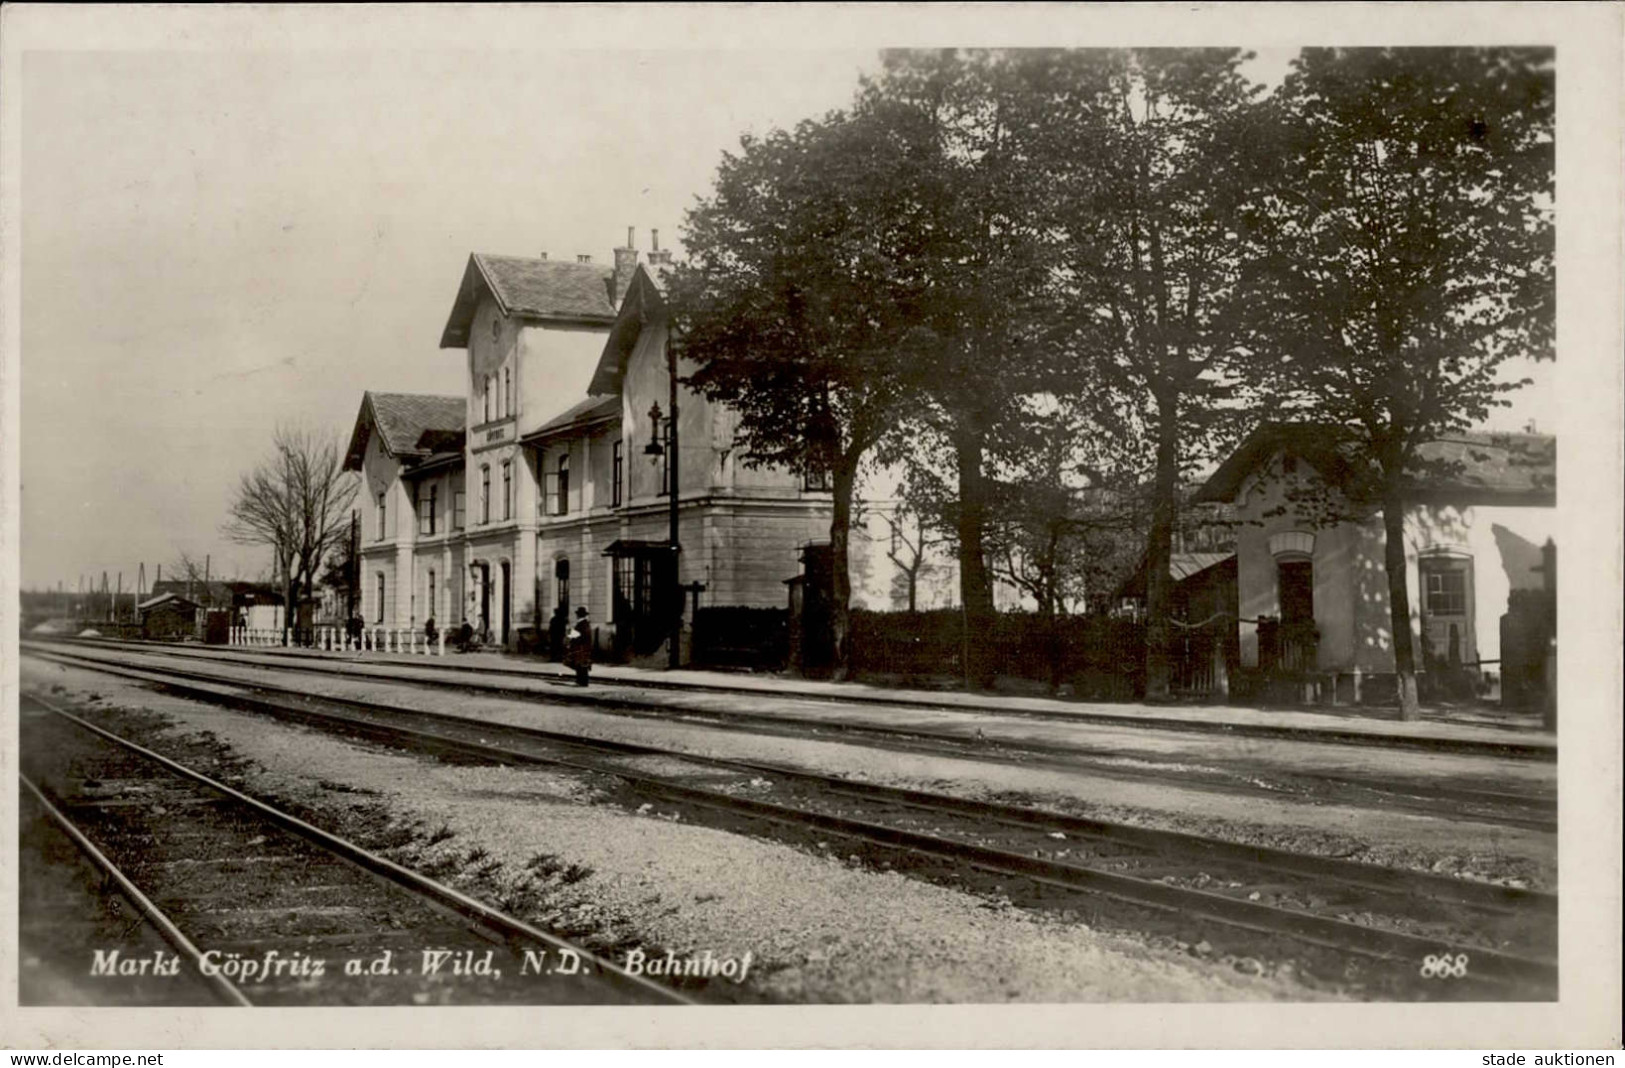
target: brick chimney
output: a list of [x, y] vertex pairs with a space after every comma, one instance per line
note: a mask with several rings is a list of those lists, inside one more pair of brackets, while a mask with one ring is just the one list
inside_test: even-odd
[[618, 307], [629, 288], [638, 263], [638, 255], [634, 241], [634, 227], [628, 226], [626, 246], [613, 249], [614, 259], [614, 272], [611, 282], [611, 302]]
[[652, 247], [648, 259], [651, 266], [671, 266], [671, 250], [663, 250], [659, 248], [658, 229], [651, 229]]

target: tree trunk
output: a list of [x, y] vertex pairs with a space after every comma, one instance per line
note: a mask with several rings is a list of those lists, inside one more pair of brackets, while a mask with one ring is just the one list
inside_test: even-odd
[[1169, 621], [1172, 591], [1170, 564], [1173, 526], [1175, 521], [1178, 466], [1178, 411], [1176, 398], [1161, 393], [1157, 396], [1158, 436], [1153, 504], [1146, 558], [1147, 577], [1146, 674], [1145, 700], [1161, 702], [1171, 700], [1171, 630]]
[[991, 586], [984, 556], [983, 537], [986, 516], [985, 483], [982, 472], [983, 444], [979, 434], [962, 433], [956, 436], [955, 449], [958, 470], [959, 510], [957, 527], [959, 547], [960, 584], [965, 624], [962, 651], [962, 662], [967, 690], [991, 688], [994, 673], [991, 652], [994, 617]]
[[843, 457], [837, 462], [833, 476], [833, 502], [830, 526], [832, 581], [830, 616], [833, 679], [840, 681], [849, 678], [851, 673], [850, 642], [850, 600], [851, 588], [849, 550], [849, 534], [858, 463], [856, 458]]
[[1043, 620], [1049, 673], [1049, 690], [1052, 695], [1059, 692], [1063, 671], [1062, 654], [1055, 598], [1051, 596], [1039, 602], [1039, 612]]
[[291, 561], [284, 570], [285, 582], [284, 599], [285, 597], [283, 635], [279, 637], [279, 643], [282, 638], [289, 636], [295, 625], [295, 602], [298, 587], [296, 577], [292, 576]]
[[1401, 721], [1419, 720], [1419, 707], [1412, 628], [1410, 618], [1404, 533], [1404, 503], [1394, 478], [1389, 478], [1383, 497], [1383, 516], [1385, 539], [1385, 566], [1387, 575], [1397, 692]]

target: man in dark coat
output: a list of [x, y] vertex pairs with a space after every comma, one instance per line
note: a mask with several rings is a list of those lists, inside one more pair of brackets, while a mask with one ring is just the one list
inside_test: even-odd
[[592, 659], [592, 631], [586, 607], [578, 607], [576, 611], [576, 620], [568, 637], [568, 643], [564, 659], [565, 665], [575, 670], [577, 686], [587, 686]]

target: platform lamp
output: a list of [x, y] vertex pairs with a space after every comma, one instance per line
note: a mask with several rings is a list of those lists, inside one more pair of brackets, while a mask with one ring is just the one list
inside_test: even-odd
[[[668, 434], [667, 483], [669, 528], [668, 533], [668, 551], [670, 555], [668, 603], [669, 614], [668, 669], [680, 668], [680, 642], [684, 592], [679, 580], [678, 563], [680, 549], [678, 511], [679, 468], [677, 352], [668, 338], [665, 347], [669, 384]], [[663, 452], [659, 431], [662, 412], [657, 400], [649, 411], [652, 430], [650, 442], [643, 451], [647, 455], [658, 458]]]

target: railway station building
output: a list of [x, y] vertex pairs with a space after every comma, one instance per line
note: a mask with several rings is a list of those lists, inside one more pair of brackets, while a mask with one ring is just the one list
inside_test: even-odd
[[[671, 486], [672, 349], [662, 283], [670, 256], [656, 247], [642, 263], [630, 234], [609, 265], [473, 254], [466, 265], [439, 344], [465, 352], [467, 392], [452, 397], [367, 391], [361, 402], [344, 465], [361, 475], [361, 613], [369, 626], [457, 628], [466, 622], [488, 641], [517, 649], [525, 638], [539, 643], [580, 605], [592, 614], [602, 655], [632, 658], [657, 654], [670, 632], [672, 572], [684, 590], [685, 615], [698, 605], [781, 608], [806, 546], [828, 539], [830, 492], [782, 470], [748, 468], [738, 460], [733, 413], [680, 384], [691, 369], [677, 362], [677, 486]], [[670, 494], [678, 494], [680, 552], [673, 554], [668, 540]]]

